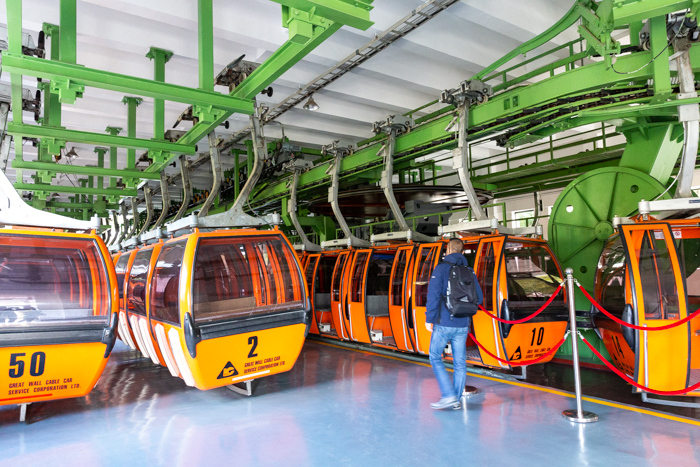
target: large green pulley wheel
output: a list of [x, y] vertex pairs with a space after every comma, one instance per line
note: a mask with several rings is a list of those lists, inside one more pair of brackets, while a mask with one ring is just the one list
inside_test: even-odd
[[[637, 213], [639, 200], [653, 200], [667, 189], [660, 182], [649, 175], [634, 169], [622, 167], [609, 167], [591, 171], [575, 179], [559, 196], [552, 209], [548, 229], [548, 240], [554, 252], [564, 268], [572, 268], [576, 278], [589, 292], [593, 293], [597, 264], [606, 239], [615, 232], [611, 222], [615, 216], [628, 217]], [[576, 289], [576, 302], [578, 310], [587, 310], [591, 305], [580, 292]], [[671, 198], [667, 192], [661, 199]]]

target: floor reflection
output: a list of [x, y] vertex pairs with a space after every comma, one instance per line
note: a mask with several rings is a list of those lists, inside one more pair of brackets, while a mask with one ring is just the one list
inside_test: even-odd
[[[698, 427], [601, 405], [585, 403], [585, 408], [599, 414], [602, 421], [591, 425], [575, 425], [561, 418], [561, 410], [572, 407], [573, 400], [544, 392], [475, 378], [468, 381], [482, 390], [460, 411], [433, 412], [427, 405], [440, 396], [430, 368], [308, 341], [293, 371], [255, 381], [253, 397], [247, 398], [223, 388], [205, 392], [186, 387], [182, 381], [122, 346], [118, 347], [97, 386], [86, 398], [32, 404], [29, 409], [29, 424], [19, 424], [17, 407], [0, 407], [0, 466], [52, 464], [77, 466], [148, 465], [194, 466], [201, 465], [325, 465], [338, 463], [384, 465], [452, 464], [497, 465], [699, 465]], [[540, 377], [565, 382], [568, 376], [565, 372], [547, 370]]]

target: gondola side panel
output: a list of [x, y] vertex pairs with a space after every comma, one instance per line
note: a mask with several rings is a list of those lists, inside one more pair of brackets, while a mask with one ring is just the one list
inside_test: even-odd
[[18, 404], [84, 396], [91, 392], [101, 375], [108, 360], [104, 356], [106, 345], [101, 343], [82, 343], [78, 344], [43, 345], [0, 348], [0, 405]]

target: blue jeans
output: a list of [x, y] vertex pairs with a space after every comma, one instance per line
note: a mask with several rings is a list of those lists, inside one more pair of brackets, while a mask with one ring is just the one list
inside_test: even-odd
[[[466, 343], [469, 330], [469, 327], [458, 328], [446, 327], [435, 324], [433, 327], [429, 353], [429, 357], [432, 368], [439, 385], [442, 398], [461, 397], [466, 381]], [[442, 358], [442, 354], [448, 342], [451, 342], [453, 359], [454, 373], [454, 381], [452, 385], [449, 376], [445, 368]]]

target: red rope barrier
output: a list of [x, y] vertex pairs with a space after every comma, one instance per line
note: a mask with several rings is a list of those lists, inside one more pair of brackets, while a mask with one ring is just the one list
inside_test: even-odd
[[649, 393], [665, 396], [683, 395], [696, 390], [700, 387], [700, 382], [686, 389], [674, 391], [659, 391], [648, 388], [637, 383], [618, 369], [601, 355], [586, 339], [581, 336], [581, 339], [600, 360], [611, 370], [627, 382], [637, 388]]
[[489, 312], [481, 305], [479, 305], [480, 310], [482, 311], [490, 317], [498, 322], [508, 324], [519, 324], [528, 321], [536, 316], [546, 309], [550, 305], [554, 299], [558, 294], [563, 287], [563, 282], [551, 296], [543, 306], [532, 314], [524, 318], [517, 320], [506, 320], [498, 317], [494, 315]]
[[496, 356], [491, 353], [480, 343], [476, 339], [470, 332], [469, 335], [479, 348], [481, 348], [486, 354], [500, 362], [507, 364], [511, 366], [525, 366], [535, 364], [546, 359], [558, 350], [561, 345], [565, 342], [566, 336], [553, 348], [545, 354], [540, 357], [532, 360], [515, 363], [508, 360], [502, 359]]
[[668, 325], [657, 327], [644, 327], [630, 324], [620, 319], [601, 307], [585, 289], [579, 284], [578, 287], [590, 302], [601, 312], [609, 318], [619, 324], [636, 330], [647, 331], [654, 331], [665, 330], [677, 327], [686, 323], [692, 319], [700, 315], [700, 309], [682, 319], [682, 320], [676, 322]]

